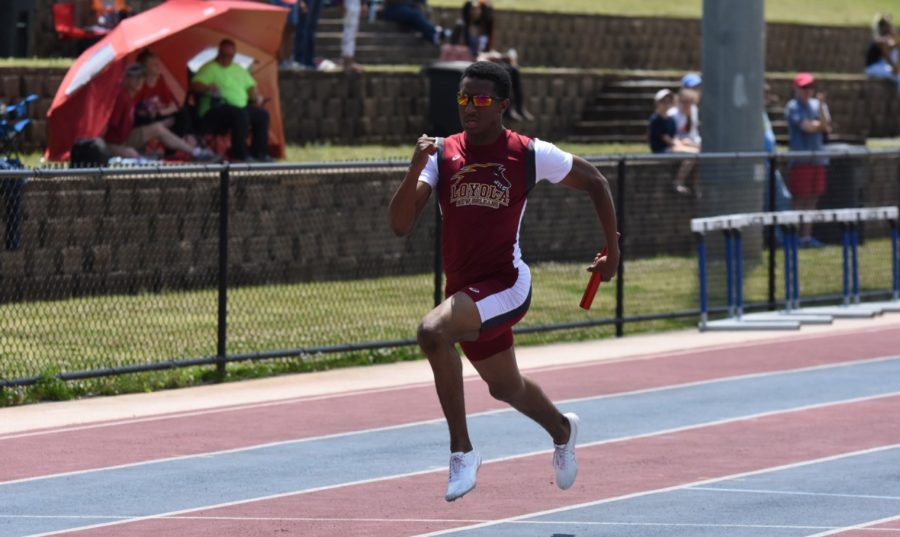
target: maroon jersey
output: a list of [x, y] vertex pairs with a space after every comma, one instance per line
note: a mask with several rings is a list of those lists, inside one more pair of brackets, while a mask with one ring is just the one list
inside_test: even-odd
[[527, 196], [536, 183], [534, 141], [530, 138], [507, 129], [494, 143], [485, 146], [467, 145], [464, 132], [443, 139], [438, 160], [438, 197], [442, 218], [442, 255], [449, 293], [468, 283], [479, 281], [491, 276], [509, 276], [514, 282], [521, 259], [518, 238]]

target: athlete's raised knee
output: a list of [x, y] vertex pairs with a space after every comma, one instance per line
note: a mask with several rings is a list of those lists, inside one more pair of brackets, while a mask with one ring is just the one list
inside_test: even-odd
[[425, 319], [419, 325], [417, 331], [417, 341], [420, 347], [426, 355], [430, 355], [438, 349], [451, 343], [448, 339], [445, 330], [438, 324]]

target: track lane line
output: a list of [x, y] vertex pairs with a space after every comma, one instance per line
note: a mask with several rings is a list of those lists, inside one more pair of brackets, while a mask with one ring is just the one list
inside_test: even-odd
[[[446, 473], [446, 468], [433, 469], [319, 487], [216, 504], [97, 524], [38, 534], [37, 536], [59, 535], [160, 519], [167, 519], [175, 516], [273, 501], [308, 496], [317, 493], [328, 492], [360, 486], [379, 484], [436, 473]], [[895, 448], [900, 444], [892, 444], [815, 458], [782, 465], [778, 465], [688, 482], [668, 487], [652, 488], [638, 492], [581, 503], [550, 510], [533, 512], [474, 525], [476, 528], [583, 507], [660, 492], [675, 490], [773, 471], [787, 469]], [[851, 401], [813, 405], [786, 410], [762, 413], [732, 419], [720, 420], [625, 438], [612, 439], [579, 445], [581, 453], [594, 447], [626, 443], [706, 429], [713, 429], [717, 426], [732, 425], [746, 421], [749, 425], [757, 425], [766, 418], [802, 418], [803, 413], [820, 410], [837, 405], [849, 408], [852, 404], [900, 398], [900, 392], [892, 394], [855, 399]], [[551, 449], [512, 456], [493, 459], [482, 464], [489, 467], [505, 462], [521, 462], [528, 458], [550, 455]], [[432, 535], [441, 535], [452, 530], [443, 530]], [[451, 531], [456, 531], [469, 528], [455, 528]], [[899, 401], [890, 401], [896, 405]]]
[[[271, 447], [363, 435], [439, 423], [443, 423], [444, 417], [430, 419], [401, 424], [257, 444], [234, 448], [143, 460], [136, 462], [83, 469], [67, 472], [54, 473], [9, 480], [0, 481], [0, 486], [79, 475], [96, 472], [103, 472], [169, 462], [244, 452]], [[896, 360], [896, 355], [879, 358], [806, 367], [789, 370], [741, 375], [630, 391], [626, 392], [556, 401], [557, 406], [588, 401], [601, 401], [606, 399], [656, 393], [715, 384], [721, 382], [728, 382], [762, 378], [770, 376], [811, 372], [850, 366], [870, 364]], [[590, 446], [676, 432], [748, 419], [753, 419], [781, 413], [806, 410], [899, 395], [900, 391], [840, 400], [729, 418], [632, 436], [627, 436], [582, 445]], [[503, 413], [516, 413], [514, 409], [505, 406], [502, 408], [468, 414], [469, 419]], [[553, 451], [548, 450], [492, 460], [497, 461], [510, 460], [524, 456]]]

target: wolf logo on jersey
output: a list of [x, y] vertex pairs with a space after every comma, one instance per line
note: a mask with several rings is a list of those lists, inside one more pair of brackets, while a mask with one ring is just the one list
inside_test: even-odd
[[469, 205], [484, 206], [494, 208], [509, 206], [511, 182], [507, 179], [505, 166], [494, 163], [485, 163], [483, 164], [472, 164], [463, 167], [451, 177], [451, 190], [450, 203], [458, 207]]

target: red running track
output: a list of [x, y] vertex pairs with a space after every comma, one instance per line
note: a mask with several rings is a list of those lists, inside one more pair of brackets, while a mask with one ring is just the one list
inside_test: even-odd
[[[442, 418], [432, 385], [411, 386], [218, 409], [65, 428], [25, 432], [0, 436], [0, 447], [6, 461], [0, 468], [0, 482], [156, 460], [411, 423]], [[710, 380], [876, 358], [900, 352], [900, 333], [895, 329], [866, 330], [863, 337], [844, 334], [796, 338], [692, 351], [673, 352], [624, 360], [544, 368], [528, 372], [554, 401], [614, 394]], [[491, 398], [480, 379], [467, 380], [467, 409], [472, 413], [507, 407]]]

